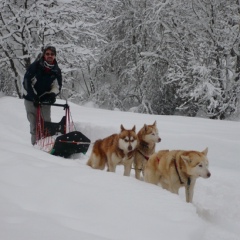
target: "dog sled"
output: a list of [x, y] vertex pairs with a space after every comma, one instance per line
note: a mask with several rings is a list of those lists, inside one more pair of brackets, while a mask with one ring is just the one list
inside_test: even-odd
[[[41, 103], [37, 108], [36, 131], [36, 146], [40, 149], [53, 155], [62, 157], [67, 158], [76, 153], [81, 153], [85, 154], [88, 149], [90, 144], [90, 140], [85, 135], [80, 132], [76, 130], [74, 125], [70, 118], [70, 108], [68, 104], [57, 104]], [[50, 105], [56, 107], [61, 107], [65, 110], [65, 114], [62, 118], [59, 123], [45, 121], [42, 117], [41, 110], [41, 105]]]

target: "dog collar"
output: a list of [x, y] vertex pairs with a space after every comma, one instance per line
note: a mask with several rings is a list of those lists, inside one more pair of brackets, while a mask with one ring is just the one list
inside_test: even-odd
[[149, 144], [146, 142], [142, 140], [140, 143], [141, 146], [142, 144], [142, 147], [148, 149], [149, 148]]

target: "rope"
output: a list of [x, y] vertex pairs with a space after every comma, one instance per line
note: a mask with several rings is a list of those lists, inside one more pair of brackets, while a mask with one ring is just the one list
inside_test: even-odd
[[91, 144], [95, 144], [93, 143], [89, 142], [91, 143], [87, 142], [81, 142], [69, 141], [63, 140], [59, 140], [59, 142], [69, 143], [74, 144], [78, 144], [76, 145], [82, 144], [86, 144], [90, 145]]
[[69, 110], [71, 122], [72, 122], [74, 129], [76, 132], [76, 127], [74, 122], [73, 119], [72, 115], [70, 110]]
[[[73, 125], [74, 130], [76, 131], [77, 130], [74, 122], [73, 119], [70, 109], [69, 107], [69, 111], [71, 122]], [[65, 100], [67, 105], [68, 103], [68, 99], [63, 96], [61, 90], [59, 94], [60, 98], [61, 98]]]

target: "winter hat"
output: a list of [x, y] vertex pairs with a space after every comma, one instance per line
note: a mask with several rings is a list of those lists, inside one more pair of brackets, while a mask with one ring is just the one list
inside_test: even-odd
[[43, 55], [45, 55], [46, 51], [49, 50], [53, 52], [56, 57], [56, 48], [52, 46], [46, 46], [43, 50]]

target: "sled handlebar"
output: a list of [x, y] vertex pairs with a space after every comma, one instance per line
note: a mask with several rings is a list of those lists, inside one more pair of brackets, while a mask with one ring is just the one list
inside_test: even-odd
[[51, 106], [64, 107], [64, 109], [67, 108], [69, 108], [69, 105], [67, 103], [63, 104], [59, 104], [57, 103], [51, 104], [46, 102], [42, 102], [41, 105], [47, 105]]

